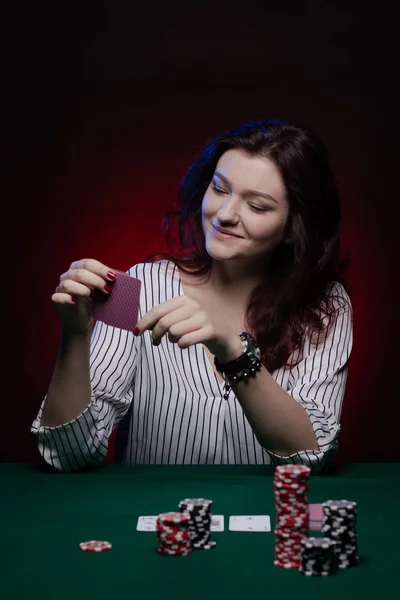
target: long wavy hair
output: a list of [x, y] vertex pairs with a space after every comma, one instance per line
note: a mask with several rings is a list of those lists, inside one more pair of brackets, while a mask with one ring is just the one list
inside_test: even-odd
[[161, 252], [145, 257], [145, 263], [166, 259], [172, 261], [185, 273], [203, 278], [211, 275], [212, 259], [206, 251], [201, 215], [202, 201], [221, 156], [229, 149], [242, 149], [250, 155], [266, 157], [274, 162], [284, 180], [289, 206], [287, 230], [291, 243], [281, 242], [265, 265], [265, 280], [254, 289], [248, 300], [245, 317], [246, 328], [254, 335], [261, 350], [263, 365], [271, 372], [283, 366], [293, 366], [301, 360], [301, 352], [296, 361], [294, 351], [302, 347], [306, 334], [310, 335], [310, 343], [318, 345], [323, 342], [333, 323], [336, 315], [346, 302], [343, 296], [331, 293], [334, 281], [341, 283], [350, 297], [351, 289], [344, 277], [350, 263], [349, 256], [339, 257], [340, 198], [323, 144], [311, 131], [280, 120], [270, 120], [246, 123], [220, 135], [209, 143], [200, 156], [188, 170], [179, 187], [177, 210], [169, 211], [163, 221], [169, 253]]

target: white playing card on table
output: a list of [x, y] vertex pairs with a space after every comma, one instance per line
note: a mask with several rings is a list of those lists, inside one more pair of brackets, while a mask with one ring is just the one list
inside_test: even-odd
[[266, 515], [252, 515], [248, 516], [247, 515], [243, 516], [231, 516], [229, 520], [229, 530], [232, 531], [257, 532], [270, 532], [271, 530], [270, 516]]
[[[155, 532], [156, 530], [157, 515], [155, 516], [139, 516], [137, 524], [137, 531], [150, 531]], [[212, 532], [220, 532], [224, 531], [224, 515], [212, 515], [211, 527], [210, 528]]]
[[140, 516], [138, 519], [137, 527], [137, 531], [156, 531], [156, 526], [157, 516]]
[[224, 515], [212, 515], [210, 530], [213, 532], [223, 532], [224, 530]]

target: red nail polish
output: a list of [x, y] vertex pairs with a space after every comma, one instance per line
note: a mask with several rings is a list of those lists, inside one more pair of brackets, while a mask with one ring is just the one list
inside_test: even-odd
[[111, 271], [108, 271], [107, 276], [108, 278], [113, 280], [113, 282], [116, 278], [116, 274]]
[[106, 284], [104, 289], [108, 292], [111, 292], [112, 290], [112, 286], [110, 284]]
[[73, 303], [76, 303], [77, 302], [77, 298], [72, 296], [71, 299]]
[[133, 332], [136, 337], [139, 333], [141, 331], [136, 327]]

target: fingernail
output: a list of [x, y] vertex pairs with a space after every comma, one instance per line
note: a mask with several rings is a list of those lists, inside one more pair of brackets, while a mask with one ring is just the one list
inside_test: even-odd
[[107, 277], [112, 280], [114, 281], [116, 278], [116, 274], [111, 271], [108, 271], [107, 273]]
[[71, 299], [72, 302], [75, 303], [77, 302], [77, 298], [72, 296]]
[[136, 326], [135, 329], [134, 328], [133, 332], [136, 337], [140, 332], [140, 331]]
[[112, 290], [112, 286], [110, 284], [106, 284], [104, 289], [106, 290], [104, 291], [111, 292]]
[[90, 296], [88, 296], [92, 299], [93, 299], [95, 295], [94, 291], [93, 289], [90, 293]]

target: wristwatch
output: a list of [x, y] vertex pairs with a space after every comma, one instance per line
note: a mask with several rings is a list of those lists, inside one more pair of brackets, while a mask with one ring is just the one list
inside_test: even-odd
[[223, 363], [214, 355], [214, 363], [216, 368], [225, 379], [225, 391], [224, 398], [227, 399], [229, 395], [230, 386], [228, 381], [233, 382], [244, 380], [254, 376], [256, 372], [260, 370], [261, 366], [261, 352], [253, 336], [247, 332], [242, 332], [240, 335], [243, 347], [243, 354], [236, 359], [227, 363]]

